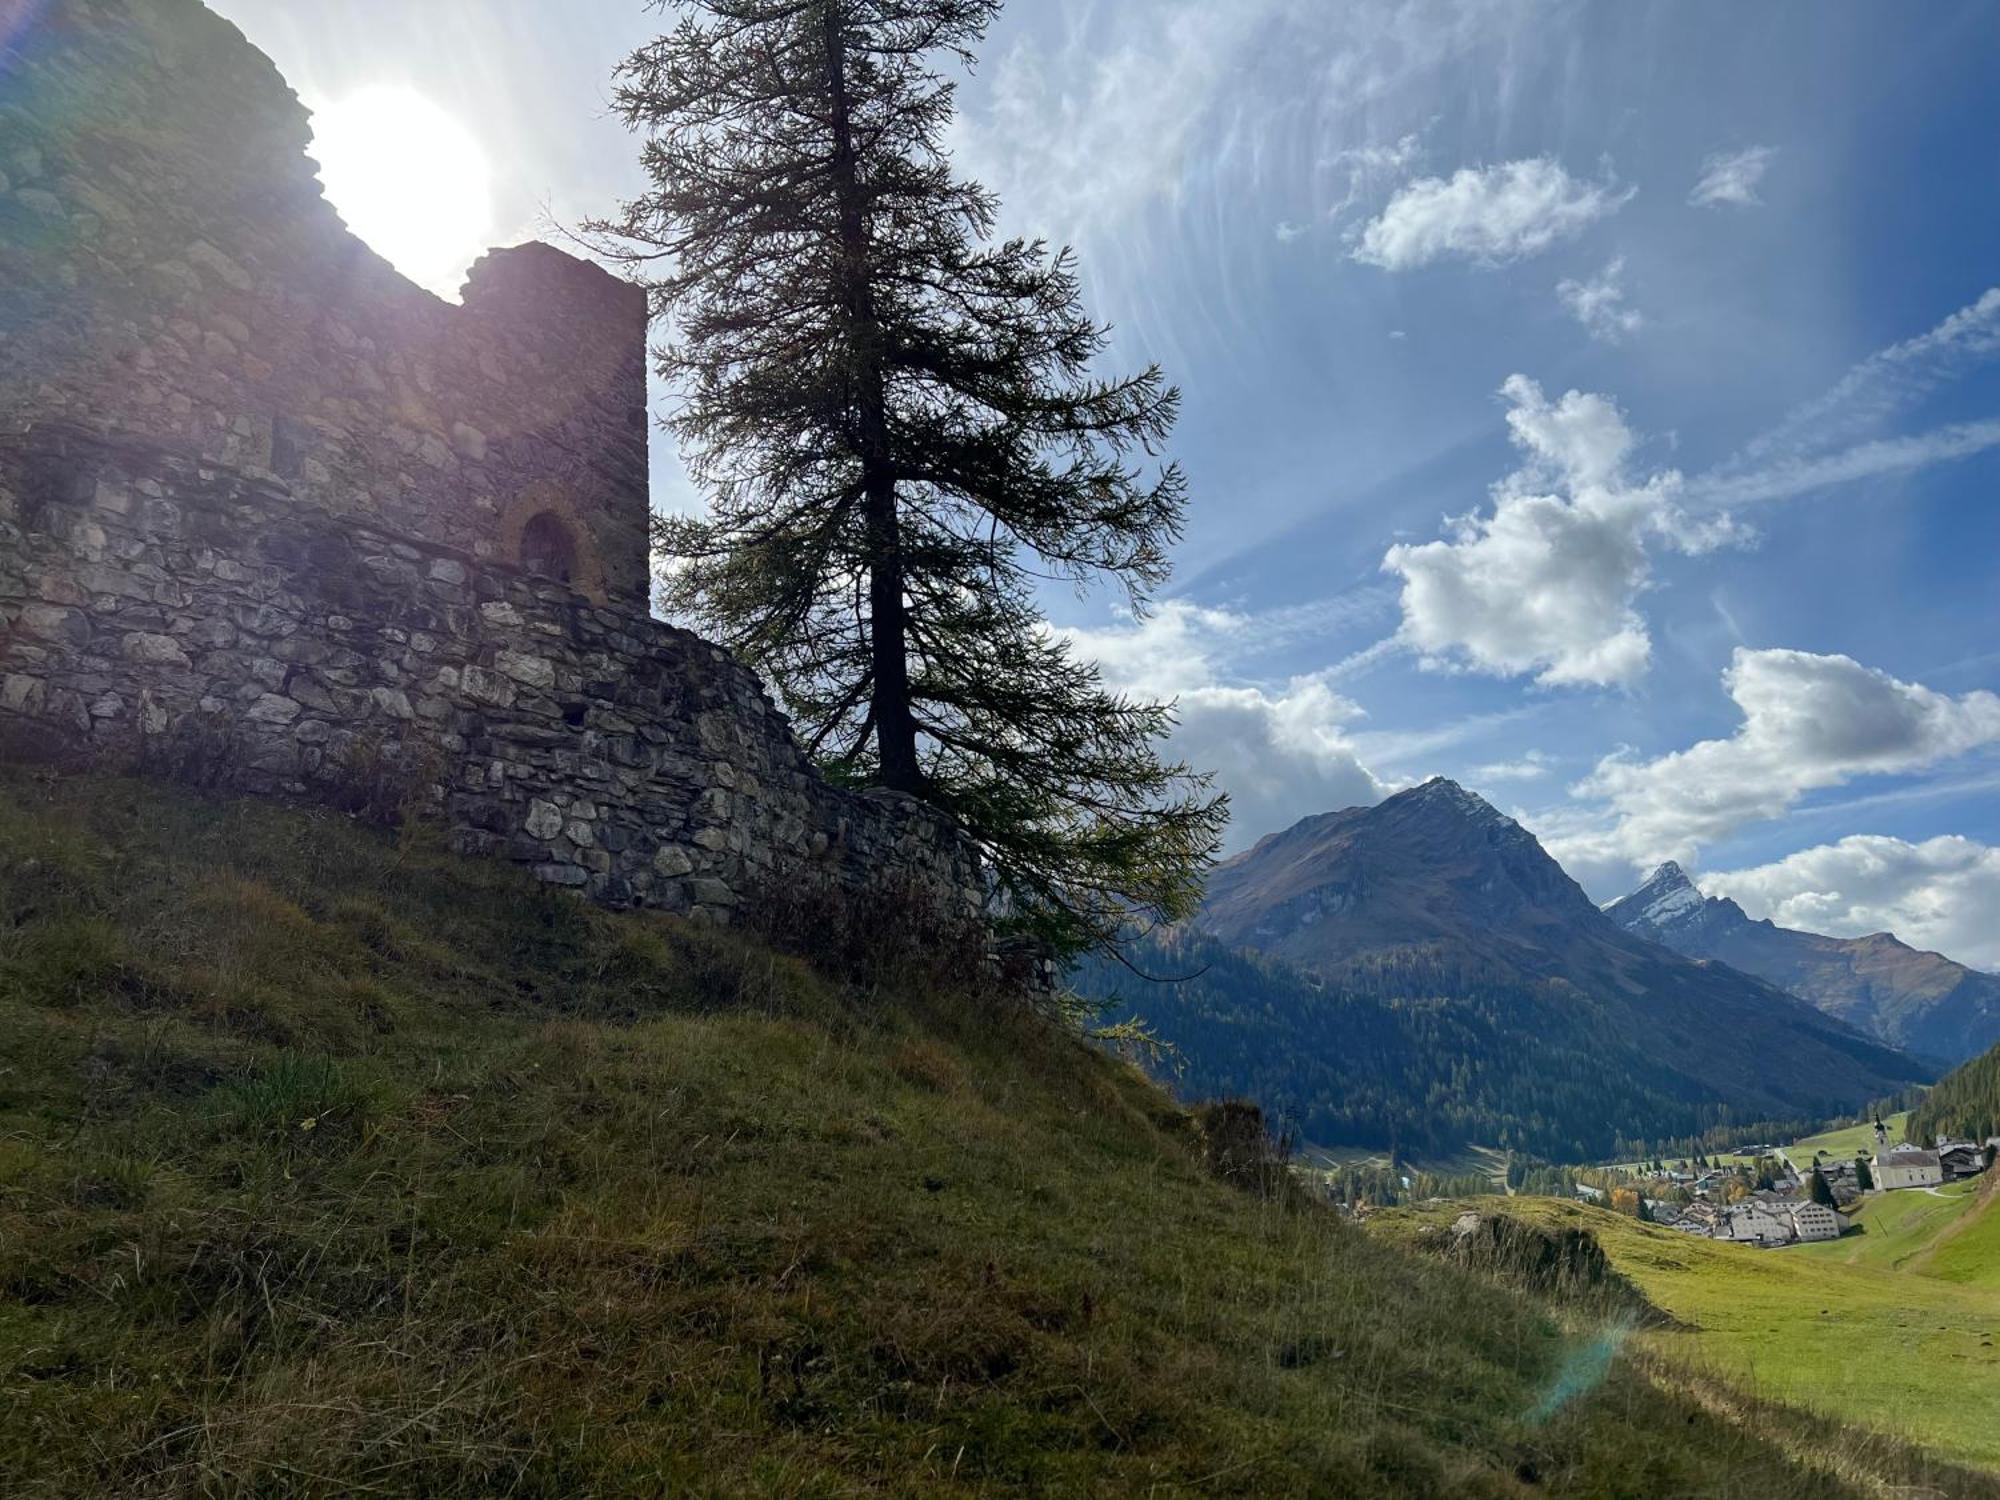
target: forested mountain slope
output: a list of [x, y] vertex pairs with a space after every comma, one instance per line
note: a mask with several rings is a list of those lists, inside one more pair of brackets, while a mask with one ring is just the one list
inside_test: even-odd
[[1617, 1155], [1633, 1143], [1681, 1140], [1721, 1126], [1810, 1121], [1853, 1109], [1931, 1075], [1925, 1067], [1768, 984], [1721, 965], [1695, 962], [1625, 932], [1602, 913], [1520, 825], [1453, 783], [1437, 780], [1371, 807], [1310, 818], [1216, 868], [1194, 932], [1167, 936], [1135, 952], [1135, 968], [1181, 982], [1146, 985], [1115, 966], [1088, 966], [1079, 981], [1087, 991], [1116, 997], [1178, 1048], [1194, 1092], [1241, 1091], [1288, 1116], [1312, 1142], [1444, 1151], [1469, 1143], [1504, 1145], [1565, 1161]]
[[1927, 1142], [1940, 1135], [1983, 1142], [2000, 1136], [2000, 1045], [1959, 1067], [1939, 1082], [1913, 1112], [1906, 1130], [1910, 1139]]

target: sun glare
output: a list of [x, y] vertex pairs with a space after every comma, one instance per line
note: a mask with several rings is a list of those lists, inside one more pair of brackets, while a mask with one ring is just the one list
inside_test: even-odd
[[379, 86], [357, 92], [315, 111], [313, 154], [327, 197], [354, 233], [411, 279], [449, 299], [457, 297], [467, 266], [490, 244], [493, 216], [489, 165], [479, 142], [457, 119], [415, 90], [399, 86]]

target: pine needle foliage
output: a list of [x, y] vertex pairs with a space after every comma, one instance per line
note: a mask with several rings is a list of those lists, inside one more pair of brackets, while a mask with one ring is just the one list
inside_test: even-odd
[[1083, 312], [1074, 254], [1037, 240], [995, 239], [996, 197], [954, 173], [943, 142], [955, 105], [949, 69], [970, 63], [999, 0], [689, 0], [670, 29], [622, 65], [615, 106], [643, 141], [647, 190], [594, 230], [604, 249], [644, 268], [666, 333], [655, 357], [677, 400], [670, 420], [708, 513], [659, 523], [667, 609], [715, 635], [771, 681], [816, 759], [834, 776], [924, 798], [953, 816], [984, 851], [1017, 924], [1062, 952], [1109, 943], [1133, 920], [1174, 920], [1191, 910], [1226, 814], [1207, 777], [1161, 756], [1172, 706], [1113, 693], [1045, 620], [1035, 593], [1045, 583], [1114, 588], [1137, 614], [1166, 580], [1188, 493], [1182, 471], [1163, 456], [1180, 398], [1157, 367], [1109, 379], [1096, 372], [1107, 334]]

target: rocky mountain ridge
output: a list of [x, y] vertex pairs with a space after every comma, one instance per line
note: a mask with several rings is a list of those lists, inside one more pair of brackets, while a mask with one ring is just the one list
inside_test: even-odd
[[1139, 956], [1142, 970], [1191, 976], [1134, 993], [1127, 974], [1086, 969], [1084, 991], [1124, 1000], [1183, 1055], [1194, 1094], [1242, 1093], [1294, 1120], [1312, 1142], [1449, 1151], [1465, 1144], [1503, 1145], [1554, 1159], [1585, 1160], [1634, 1141], [1684, 1140], [1757, 1122], [1814, 1121], [1857, 1108], [1933, 1076], [1931, 1070], [1765, 982], [1719, 964], [1697, 962], [1628, 932], [1608, 917], [1519, 824], [1455, 783], [1437, 779], [1371, 806], [1309, 817], [1216, 868], [1205, 905], [1187, 928]]
[[1975, 970], [1938, 953], [1913, 948], [1887, 931], [1849, 939], [1781, 927], [1767, 919], [1753, 919], [1731, 898], [1705, 896], [1677, 862], [1660, 865], [1640, 888], [1604, 909], [1605, 915], [1629, 932], [1693, 958], [1714, 960], [1769, 981], [1889, 1044], [1949, 1063], [1961, 1062], [2000, 1042], [2000, 977]]

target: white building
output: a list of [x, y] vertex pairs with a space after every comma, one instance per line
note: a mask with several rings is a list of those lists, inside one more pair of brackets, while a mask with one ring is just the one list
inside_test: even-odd
[[1846, 1220], [1835, 1210], [1818, 1203], [1809, 1201], [1794, 1206], [1790, 1214], [1796, 1237], [1803, 1242], [1814, 1242], [1838, 1239], [1846, 1226]]
[[1943, 1181], [1942, 1167], [1937, 1153], [1908, 1143], [1878, 1150], [1873, 1169], [1875, 1185], [1880, 1190], [1935, 1187]]
[[1796, 1236], [1791, 1213], [1768, 1204], [1752, 1201], [1738, 1204], [1729, 1209], [1725, 1221], [1715, 1237], [1767, 1246], [1791, 1243]]

